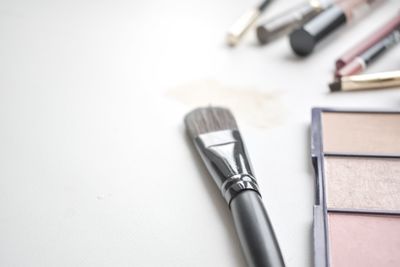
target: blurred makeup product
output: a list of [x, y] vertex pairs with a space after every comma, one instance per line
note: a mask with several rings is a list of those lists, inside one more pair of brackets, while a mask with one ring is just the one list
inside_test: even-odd
[[341, 56], [337, 59], [335, 64], [337, 70], [340, 69], [351, 62], [355, 58], [357, 57], [370, 48], [378, 43], [388, 35], [392, 32], [398, 30], [400, 27], [400, 12], [398, 15], [393, 18], [365, 39], [358, 43], [347, 51]]
[[272, 1], [273, 0], [264, 0], [260, 5], [253, 9], [249, 10], [238, 19], [231, 27], [228, 31], [226, 41], [229, 46], [236, 46], [248, 30], [254, 25], [257, 20], [267, 7]]
[[344, 91], [354, 91], [376, 89], [382, 89], [396, 87], [400, 87], [400, 71], [390, 71], [388, 72], [384, 72], [378, 73], [357, 75], [349, 76], [345, 76], [338, 79], [329, 85], [331, 92]]
[[345, 76], [354, 75], [363, 72], [367, 67], [381, 56], [387, 51], [394, 46], [399, 43], [400, 39], [400, 30], [396, 28], [396, 30], [367, 50], [360, 55], [353, 59], [350, 63], [346, 65], [335, 73], [336, 77], [341, 77]]
[[[306, 56], [311, 54], [317, 44], [335, 31], [353, 19], [353, 14], [357, 11], [369, 6], [372, 2], [378, 2], [381, 0], [345, 0], [333, 5], [302, 26], [291, 33], [289, 37], [292, 50], [299, 56]], [[372, 10], [372, 8], [365, 8], [365, 9]]]
[[387, 267], [400, 266], [400, 116], [400, 111], [387, 112], [365, 111], [343, 111], [316, 108], [312, 112], [312, 160], [316, 176], [316, 202], [314, 206], [314, 263], [316, 267], [327, 267], [372, 266]]
[[253, 267], [285, 267], [282, 255], [270, 221], [262, 201], [261, 196], [256, 179], [254, 175], [246, 149], [234, 117], [228, 109], [213, 107], [206, 108], [198, 108], [186, 115], [185, 120], [186, 129], [206, 167], [225, 199], [231, 211], [235, 226], [248, 266]]
[[257, 37], [261, 45], [262, 44], [266, 44], [288, 33], [294, 29], [302, 25], [320, 13], [335, 2], [332, 0], [310, 0], [308, 1], [296, 6], [266, 21], [257, 27]]

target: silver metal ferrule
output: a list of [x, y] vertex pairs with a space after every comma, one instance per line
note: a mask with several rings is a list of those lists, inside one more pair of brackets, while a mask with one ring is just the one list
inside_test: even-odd
[[218, 186], [227, 203], [229, 204], [233, 198], [243, 190], [251, 190], [255, 191], [260, 195], [258, 185], [253, 173], [247, 154], [246, 150], [239, 131], [235, 130], [225, 130], [199, 135], [195, 140], [195, 144], [207, 168], [213, 179]]

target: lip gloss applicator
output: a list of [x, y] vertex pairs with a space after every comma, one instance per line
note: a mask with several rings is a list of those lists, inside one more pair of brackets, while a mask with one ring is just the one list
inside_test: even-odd
[[262, 201], [257, 181], [254, 175], [245, 146], [234, 117], [228, 109], [215, 107], [197, 108], [185, 116], [186, 129], [205, 165], [229, 206], [235, 226], [247, 264], [251, 267], [285, 267], [284, 261], [273, 228]]

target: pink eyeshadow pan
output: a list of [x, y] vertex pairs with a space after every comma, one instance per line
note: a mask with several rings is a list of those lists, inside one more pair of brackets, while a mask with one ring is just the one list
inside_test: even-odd
[[331, 212], [328, 217], [330, 256], [331, 267], [347, 267], [351, 266], [374, 267], [389, 267], [400, 266], [400, 216], [396, 215], [380, 215], [358, 214], [337, 213]]

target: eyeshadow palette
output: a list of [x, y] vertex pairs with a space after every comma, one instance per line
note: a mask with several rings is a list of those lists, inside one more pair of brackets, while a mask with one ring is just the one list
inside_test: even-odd
[[315, 108], [312, 112], [312, 147], [311, 151], [314, 169], [316, 174], [316, 188], [317, 192], [314, 209], [314, 263], [316, 267], [323, 267], [374, 266], [387, 267], [400, 266], [400, 112], [349, 111]]

